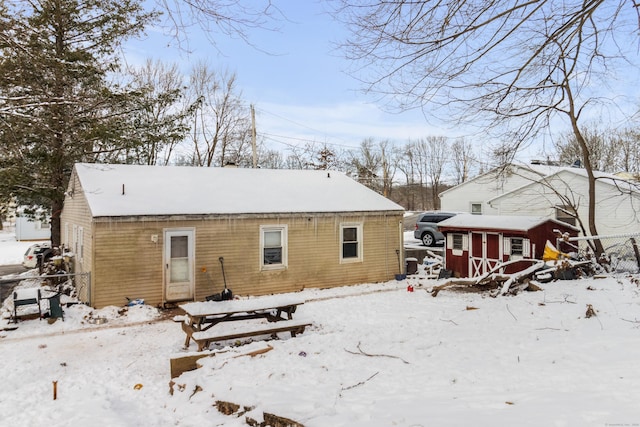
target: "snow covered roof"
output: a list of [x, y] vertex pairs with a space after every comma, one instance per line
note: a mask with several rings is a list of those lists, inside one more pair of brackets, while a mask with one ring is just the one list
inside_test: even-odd
[[[532, 181], [522, 186], [506, 191], [492, 199], [488, 200], [488, 203], [496, 199], [507, 196], [529, 186], [556, 175], [563, 173], [569, 173], [587, 178], [587, 174], [585, 169], [571, 166], [560, 166], [534, 163], [526, 164], [512, 163], [508, 165], [495, 168], [485, 173], [472, 178], [462, 183], [448, 189], [440, 193], [440, 196], [449, 192], [455, 191], [465, 185], [491, 177], [504, 170], [509, 170], [513, 173], [528, 177]], [[612, 185], [619, 185], [627, 179], [623, 176], [597, 171], [593, 171], [594, 175], [599, 181]], [[633, 191], [633, 186], [629, 184], [628, 187]]]
[[518, 216], [496, 215], [482, 215], [460, 214], [438, 223], [439, 228], [445, 230], [450, 227], [453, 228], [476, 228], [500, 230], [506, 230], [527, 231], [549, 221], [557, 223], [560, 226], [572, 229], [577, 229], [569, 224], [551, 218], [535, 216]]
[[93, 217], [210, 214], [348, 212], [392, 211], [405, 211], [402, 207], [337, 171], [289, 170], [171, 166], [159, 166], [79, 163], [74, 166]]
[[[543, 183], [550, 181], [554, 177], [560, 177], [562, 180], [562, 174], [570, 174], [584, 178], [585, 183], [588, 178], [586, 170], [582, 168], [566, 167], [555, 167], [552, 173], [540, 177], [540, 179], [526, 183], [519, 187], [512, 189], [487, 200], [486, 202], [490, 204], [500, 199], [506, 198], [518, 193], [525, 189], [541, 183], [548, 185]], [[610, 186], [616, 189], [622, 188], [626, 192], [638, 195], [638, 185], [621, 176], [599, 171], [592, 171], [598, 183], [602, 183]]]

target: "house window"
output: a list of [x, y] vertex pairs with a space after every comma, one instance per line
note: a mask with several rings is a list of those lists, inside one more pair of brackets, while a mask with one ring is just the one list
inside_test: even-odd
[[482, 213], [482, 203], [471, 203], [471, 214], [477, 215], [481, 215]]
[[362, 261], [362, 224], [343, 224], [340, 228], [341, 259], [341, 262], [353, 262]]
[[70, 251], [71, 242], [70, 242], [69, 223], [67, 222], [65, 222], [64, 229], [64, 244], [68, 251], [69, 249]]
[[78, 227], [78, 235], [79, 247], [78, 258], [81, 263], [84, 259], [84, 231], [83, 227]]
[[556, 219], [558, 220], [574, 226], [576, 225], [576, 220], [575, 209], [571, 206], [556, 206]]
[[260, 226], [261, 242], [261, 269], [266, 270], [283, 269], [287, 267], [287, 226], [283, 225], [284, 226]]
[[72, 232], [72, 243], [71, 241], [72, 252], [77, 255], [78, 251], [78, 227], [77, 225], [73, 225]]

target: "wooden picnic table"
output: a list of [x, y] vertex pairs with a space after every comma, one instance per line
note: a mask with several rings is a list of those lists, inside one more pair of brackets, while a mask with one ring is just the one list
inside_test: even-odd
[[[310, 323], [305, 321], [294, 321], [293, 316], [298, 306], [304, 304], [304, 300], [287, 296], [276, 295], [271, 296], [223, 301], [190, 302], [180, 305], [187, 316], [182, 323], [182, 328], [186, 334], [185, 349], [189, 347], [190, 339], [197, 343], [199, 352], [208, 346], [212, 342], [261, 335], [270, 335], [280, 332], [289, 331], [293, 337], [297, 333], [302, 333]], [[268, 323], [249, 324], [232, 331], [223, 331], [213, 327], [224, 322], [243, 321], [253, 319], [266, 319]]]

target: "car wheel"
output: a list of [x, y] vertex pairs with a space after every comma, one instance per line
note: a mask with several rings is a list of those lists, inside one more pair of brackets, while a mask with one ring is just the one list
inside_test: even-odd
[[432, 246], [435, 244], [435, 240], [434, 235], [429, 232], [427, 232], [422, 235], [422, 243], [426, 246]]

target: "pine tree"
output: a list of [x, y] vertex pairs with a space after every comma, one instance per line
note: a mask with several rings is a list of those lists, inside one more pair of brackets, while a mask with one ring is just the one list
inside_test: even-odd
[[128, 38], [139, 34], [157, 15], [152, 12], [145, 12], [139, 2], [128, 0], [42, 0], [37, 2], [5, 1], [0, 6], [0, 142], [3, 148], [0, 152], [0, 203], [13, 198], [21, 205], [50, 206], [52, 244], [60, 244], [60, 218], [66, 187], [74, 162], [95, 160], [98, 154], [113, 149], [126, 141], [126, 115], [136, 93], [109, 82], [119, 69], [117, 54], [120, 44]]

